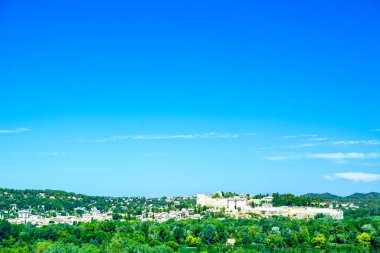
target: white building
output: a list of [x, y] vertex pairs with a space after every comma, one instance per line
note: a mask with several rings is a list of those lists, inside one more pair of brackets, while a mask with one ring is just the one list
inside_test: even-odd
[[244, 198], [237, 197], [229, 198], [214, 198], [210, 195], [204, 194], [197, 194], [197, 205], [206, 206], [220, 209], [225, 208], [226, 210], [231, 212], [235, 212], [239, 210], [247, 210], [251, 209], [251, 207], [247, 205], [247, 200]]
[[[210, 195], [204, 194], [197, 194], [197, 205], [199, 205], [219, 209], [223, 208], [227, 211], [234, 213], [255, 213], [265, 217], [274, 216], [282, 216], [289, 217], [295, 219], [310, 219], [314, 218], [318, 214], [323, 214], [331, 216], [334, 219], [343, 219], [343, 211], [338, 209], [325, 208], [305, 207], [290, 207], [286, 206], [280, 207], [273, 207], [272, 200], [273, 202], [273, 196], [268, 196], [261, 199], [256, 199], [248, 200], [242, 197], [226, 198], [214, 198]], [[251, 202], [261, 205], [253, 208], [250, 205]]]
[[24, 219], [24, 220], [29, 218], [29, 213], [31, 213], [27, 210], [22, 210], [18, 212], [18, 218], [20, 219]]

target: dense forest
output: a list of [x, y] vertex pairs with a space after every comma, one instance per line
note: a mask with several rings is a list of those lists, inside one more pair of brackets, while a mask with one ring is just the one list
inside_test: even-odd
[[45, 226], [39, 228], [31, 225], [13, 225], [4, 220], [0, 222], [1, 252], [14, 253], [35, 252], [42, 253], [73, 253], [108, 252], [112, 253], [143, 252], [217, 252], [260, 252], [271, 250], [275, 252], [307, 252], [324, 250], [324, 252], [370, 252], [370, 250], [380, 250], [380, 217], [359, 218], [359, 219], [332, 220], [326, 217], [322, 217], [312, 220], [292, 220], [282, 217], [275, 217], [263, 219], [211, 219], [174, 221], [170, 220], [164, 223], [142, 222], [137, 220], [124, 222], [112, 221], [81, 223], [73, 226], [60, 224]]

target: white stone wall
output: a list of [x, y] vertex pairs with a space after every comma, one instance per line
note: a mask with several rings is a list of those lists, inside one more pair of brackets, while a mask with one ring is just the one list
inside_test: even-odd
[[294, 218], [314, 218], [314, 216], [320, 213], [331, 216], [334, 219], [343, 219], [343, 211], [341, 210], [326, 208], [302, 207], [280, 207], [264, 206], [252, 208], [247, 204], [248, 202], [243, 198], [232, 198], [228, 199], [222, 198], [214, 198], [210, 195], [204, 194], [197, 194], [197, 205], [206, 206], [219, 209], [224, 208], [228, 211], [234, 212], [238, 211], [240, 207], [242, 212], [254, 212], [263, 215], [267, 216], [276, 215], [288, 216]]
[[218, 208], [227, 208], [227, 199], [215, 198], [213, 198], [209, 195], [203, 194], [197, 194], [197, 205], [213, 207]]
[[236, 203], [236, 208], [241, 208], [242, 211], [251, 209], [250, 206], [247, 205], [247, 201], [245, 200], [237, 200]]

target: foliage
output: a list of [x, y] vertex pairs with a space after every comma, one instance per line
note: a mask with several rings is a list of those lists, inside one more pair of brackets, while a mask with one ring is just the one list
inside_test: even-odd
[[[101, 222], [96, 221], [71, 225], [55, 224], [39, 227], [30, 224], [20, 225], [11, 224], [5, 220], [0, 220], [0, 253], [99, 253], [103, 252], [116, 253], [126, 253], [130, 252], [149, 253], [194, 252], [264, 252], [270, 250], [274, 252], [375, 252], [380, 250], [380, 216], [375, 216], [380, 209], [379, 195], [375, 193], [365, 194], [356, 194], [346, 197], [339, 197], [330, 194], [297, 196], [290, 194], [273, 194], [273, 205], [302, 206], [324, 205], [327, 198], [337, 207], [343, 207], [347, 202], [361, 207], [345, 210], [345, 220], [334, 220], [324, 215], [317, 215], [317, 219], [309, 220], [294, 220], [284, 217], [261, 218], [254, 216], [250, 219], [227, 218], [220, 213], [208, 213], [204, 207], [196, 207], [194, 198], [147, 198], [143, 197], [127, 198], [96, 197], [58, 191], [20, 190], [0, 189], [0, 209], [10, 216], [16, 215], [17, 210], [32, 207], [33, 211], [42, 215], [53, 215], [57, 213], [80, 214], [94, 207], [102, 211], [109, 211], [113, 216], [113, 220]], [[204, 218], [200, 220], [187, 219], [178, 221], [170, 220], [161, 223], [155, 222], [143, 222], [129, 218], [139, 214], [146, 215], [148, 205], [155, 212], [191, 207], [204, 214]], [[234, 197], [236, 193], [222, 192], [222, 197]], [[264, 196], [257, 194], [255, 198]]]
[[[107, 252], [112, 253], [143, 252], [147, 253], [174, 252], [184, 249], [188, 251], [195, 249], [212, 252], [263, 252], [265, 248], [271, 249], [275, 252], [310, 252], [313, 248], [317, 250], [365, 252], [370, 249], [380, 250], [380, 218], [373, 217], [339, 220], [326, 219], [304, 220], [293, 220], [282, 217], [273, 217], [262, 219], [235, 219], [231, 218], [175, 221], [171, 220], [162, 223], [144, 222], [135, 220], [125, 221], [114, 220], [102, 222], [80, 223], [72, 226], [63, 224], [54, 224], [47, 226], [37, 227], [29, 224], [23, 225], [14, 225], [4, 220], [0, 221], [0, 252], [13, 253], [19, 252], [36, 253], [94, 253]], [[227, 239], [235, 239], [235, 245], [226, 244]]]
[[112, 215], [113, 219], [122, 219], [122, 214], [128, 217], [135, 215], [140, 215], [147, 211], [146, 207], [149, 206], [151, 211], [156, 212], [162, 211], [178, 210], [190, 207], [195, 208], [195, 198], [191, 197], [177, 197], [169, 199], [165, 197], [159, 198], [135, 197], [130, 197], [126, 198], [120, 197], [89, 196], [87, 195], [55, 190], [20, 190], [0, 188], [0, 213], [7, 218], [13, 218], [17, 217], [17, 211], [25, 209], [31, 209], [33, 214], [37, 214], [46, 217], [54, 217], [59, 213], [62, 215], [82, 215], [85, 211], [90, 212], [92, 208], [96, 208], [102, 212], [112, 211]]

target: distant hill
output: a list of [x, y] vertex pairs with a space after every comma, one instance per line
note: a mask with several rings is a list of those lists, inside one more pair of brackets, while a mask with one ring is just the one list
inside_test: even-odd
[[368, 200], [380, 200], [380, 193], [376, 192], [372, 192], [368, 193], [355, 193], [351, 195], [343, 197], [341, 196], [335, 195], [328, 193], [320, 193], [322, 194], [316, 193], [308, 193], [300, 196], [303, 197], [313, 199], [319, 199], [317, 198], [323, 199], [327, 201], [338, 200], [346, 201], [351, 200], [351, 201], [355, 200], [359, 201]]
[[376, 192], [372, 192], [368, 193], [355, 193], [344, 198], [349, 199], [367, 199], [367, 200], [380, 198], [380, 193]]
[[174, 200], [180, 201], [179, 207], [186, 207], [190, 205], [195, 206], [195, 198], [190, 198], [174, 197], [169, 204], [166, 197], [158, 198], [136, 197], [117, 197], [95, 196], [91, 196], [83, 194], [79, 194], [57, 190], [35, 190], [29, 189], [21, 190], [0, 188], [0, 214], [3, 213], [12, 214], [17, 212], [17, 210], [32, 209], [35, 213], [62, 212], [72, 214], [80, 212], [84, 210], [91, 210], [92, 208], [96, 208], [102, 212], [115, 211], [124, 212], [142, 209], [145, 206], [150, 206], [153, 208], [158, 208], [164, 206], [174, 207]]
[[330, 193], [306, 193], [308, 194], [301, 195], [301, 197], [313, 199], [318, 199], [330, 200], [334, 200], [341, 199], [342, 197], [335, 195], [334, 195]]
[[[34, 190], [28, 189], [24, 190], [8, 189], [0, 188], [0, 213], [6, 213], [13, 212], [24, 209], [32, 209], [39, 213], [52, 211], [73, 213], [79, 209], [83, 209], [90, 210], [94, 207], [103, 212], [116, 209], [125, 212], [132, 209], [139, 209], [151, 204], [154, 208], [159, 208], [163, 206], [170, 206], [174, 205], [172, 202], [168, 203], [165, 197], [161, 198], [150, 198], [138, 196], [134, 197], [117, 197], [91, 196], [83, 194], [79, 194], [57, 190]], [[344, 197], [339, 196], [328, 193], [308, 193], [300, 196], [300, 198], [291, 194], [278, 194], [279, 198], [274, 201], [278, 205], [305, 205], [308, 201], [316, 199], [321, 202], [328, 202], [335, 201], [339, 203], [351, 202], [360, 205], [380, 205], [380, 193], [374, 192], [368, 193], [357, 193]], [[182, 206], [195, 206], [195, 198], [174, 197], [180, 202]]]

